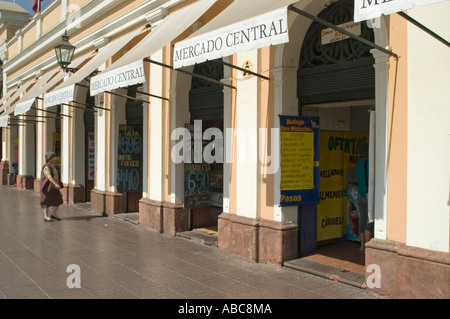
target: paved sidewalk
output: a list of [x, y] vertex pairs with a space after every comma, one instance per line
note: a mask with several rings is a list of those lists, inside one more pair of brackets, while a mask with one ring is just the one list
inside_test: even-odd
[[[50, 223], [44, 221], [37, 194], [10, 186], [0, 186], [0, 298], [11, 299], [21, 298], [30, 299], [67, 299], [71, 298], [94, 299], [157, 299], [313, 299], [334, 298], [357, 299], [377, 299], [364, 290], [291, 269], [277, 269], [270, 265], [250, 263], [231, 256], [214, 246], [205, 245], [182, 238], [151, 232], [138, 225], [120, 219], [99, 216], [86, 209], [86, 205], [62, 205], [59, 214], [64, 220]], [[78, 272], [67, 272], [69, 265], [79, 265], [79, 280], [81, 288], [68, 289], [67, 282], [76, 283], [75, 276]]]

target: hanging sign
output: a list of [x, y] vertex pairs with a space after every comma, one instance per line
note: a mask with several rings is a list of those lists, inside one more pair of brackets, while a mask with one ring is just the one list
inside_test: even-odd
[[[329, 44], [340, 41], [350, 38], [350, 37], [333, 29], [329, 28], [325, 29], [323, 29], [321, 33], [321, 40], [322, 38], [321, 44], [324, 45]], [[361, 34], [361, 24], [359, 23], [352, 22], [348, 22], [337, 26], [339, 27], [358, 36], [362, 35]]]
[[118, 192], [142, 192], [142, 165], [143, 167], [142, 158], [143, 151], [142, 130], [142, 126], [134, 126], [120, 125], [119, 128], [118, 162], [117, 185]]
[[211, 205], [211, 193], [210, 189], [211, 167], [209, 164], [192, 164], [184, 163], [184, 179], [185, 183], [184, 188], [184, 208], [190, 209], [197, 208], [206, 207]]
[[308, 117], [280, 116], [280, 135], [281, 143], [280, 147], [281, 157], [281, 178], [280, 187], [281, 193], [280, 206], [293, 206], [319, 203], [319, 117]]
[[137, 84], [144, 83], [146, 79], [145, 74], [143, 60], [139, 60], [129, 64], [95, 76], [91, 79], [90, 86], [90, 92], [91, 96], [93, 96], [103, 92], [119, 88], [131, 86]]
[[44, 108], [48, 108], [52, 106], [68, 103], [74, 100], [74, 95], [75, 85], [71, 85], [61, 89], [47, 93], [45, 94], [44, 99]]
[[382, 14], [387, 15], [398, 12], [414, 8], [415, 5], [421, 6], [446, 1], [448, 0], [355, 0], [354, 11], [354, 21], [358, 22], [375, 18], [380, 17]]
[[212, 60], [237, 53], [241, 52], [245, 52], [273, 45], [289, 42], [288, 31], [287, 8], [284, 7], [225, 27], [181, 41], [175, 44], [174, 51], [174, 60], [173, 65], [175, 69], [181, 67], [203, 62], [207, 60]]

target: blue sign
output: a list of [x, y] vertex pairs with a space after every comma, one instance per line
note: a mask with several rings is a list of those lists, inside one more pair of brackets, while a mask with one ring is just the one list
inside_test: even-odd
[[281, 176], [280, 187], [281, 191], [280, 206], [295, 206], [302, 205], [319, 204], [319, 121], [319, 117], [310, 117], [284, 116], [280, 115], [280, 134]]

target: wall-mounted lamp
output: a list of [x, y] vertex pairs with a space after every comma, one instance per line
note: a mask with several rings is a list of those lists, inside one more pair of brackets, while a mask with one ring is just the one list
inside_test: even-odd
[[68, 66], [72, 60], [76, 47], [69, 43], [68, 40], [68, 36], [66, 31], [65, 33], [62, 37], [62, 41], [55, 47], [55, 51], [57, 60], [58, 63], [65, 72], [76, 72], [77, 70], [78, 69], [68, 68]]

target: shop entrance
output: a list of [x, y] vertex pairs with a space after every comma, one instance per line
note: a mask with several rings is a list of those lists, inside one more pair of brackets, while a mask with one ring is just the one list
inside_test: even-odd
[[88, 92], [86, 98], [86, 107], [84, 111], [83, 116], [85, 128], [85, 198], [86, 202], [90, 202], [90, 198], [91, 192], [95, 185], [95, 114], [94, 109], [95, 101], [95, 97], [91, 97], [89, 91]]
[[[374, 59], [370, 51], [370, 47], [354, 39], [341, 37], [334, 32], [330, 33], [321, 23], [313, 22], [306, 33], [301, 51], [297, 80], [298, 86], [297, 95], [299, 103], [299, 115], [304, 116], [320, 116], [320, 204], [309, 207], [299, 207], [299, 221], [300, 232], [309, 236], [299, 236], [300, 256], [324, 263], [339, 263], [339, 267], [358, 272], [364, 271], [364, 254], [360, 249], [356, 218], [354, 214], [352, 192], [356, 188], [353, 172], [359, 159], [358, 145], [369, 142], [370, 124], [370, 111], [374, 110], [375, 100], [375, 82]], [[335, 25], [345, 25], [363, 38], [374, 42], [373, 30], [364, 23], [353, 23], [353, 0], [341, 0], [331, 4], [317, 16]]]
[[129, 132], [124, 134], [121, 142], [119, 142], [119, 151], [121, 155], [129, 156], [132, 160], [128, 162], [137, 164], [132, 164], [132, 167], [122, 168], [128, 172], [120, 175], [125, 177], [125, 182], [122, 178], [122, 185], [127, 185], [124, 194], [126, 197], [126, 211], [129, 213], [139, 213], [139, 201], [142, 197], [142, 170], [143, 160], [142, 162], [143, 146], [142, 131], [143, 125], [143, 102], [144, 98], [140, 99], [137, 93], [143, 91], [143, 85], [135, 85], [128, 87], [127, 94], [126, 111], [125, 115], [126, 119], [126, 131], [119, 128], [119, 136], [123, 132]]
[[[224, 113], [223, 98], [223, 86], [213, 83], [207, 81], [197, 77], [192, 77], [191, 88], [189, 96], [190, 123], [186, 123], [188, 127], [192, 127], [195, 121], [201, 121], [203, 133], [207, 128], [217, 128], [223, 132], [223, 117]], [[208, 164], [210, 173], [209, 177], [210, 195], [209, 205], [191, 209], [190, 212], [190, 228], [205, 228], [214, 232], [217, 228], [217, 216], [222, 213], [223, 183], [223, 164], [219, 163]], [[193, 73], [208, 77], [218, 81], [223, 80], [223, 65], [216, 60], [195, 65]]]

